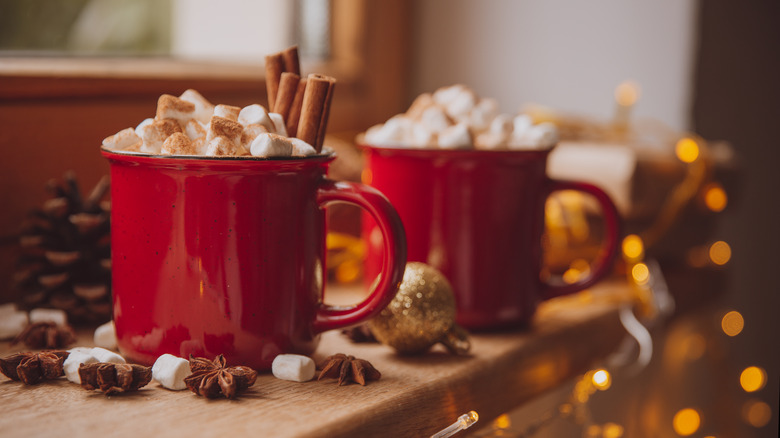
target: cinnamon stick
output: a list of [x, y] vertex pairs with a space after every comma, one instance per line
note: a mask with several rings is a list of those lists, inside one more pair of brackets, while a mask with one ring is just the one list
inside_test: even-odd
[[319, 137], [319, 130], [325, 127], [321, 127], [329, 91], [335, 80], [327, 76], [315, 74], [309, 74], [303, 98], [302, 106], [297, 135], [297, 137], [313, 146], [317, 152], [320, 152], [316, 144]]
[[322, 116], [319, 126], [317, 138], [315, 148], [318, 153], [321, 150], [324, 142], [324, 138], [326, 133], [329, 116], [330, 112], [330, 108], [335, 85], [335, 79], [329, 83], [326, 99], [324, 105]]
[[284, 120], [287, 120], [297, 91], [300, 78], [297, 74], [289, 72], [282, 73], [277, 94], [272, 112], [278, 113], [282, 115]]
[[269, 110], [274, 108], [275, 100], [277, 96], [281, 75], [284, 70], [284, 62], [282, 52], [265, 56], [266, 83], [268, 99], [268, 106]]
[[292, 46], [284, 50], [281, 54], [283, 59], [284, 71], [300, 75], [300, 68], [298, 50], [298, 45]]
[[296, 137], [297, 135], [303, 100], [307, 83], [307, 78], [301, 78], [298, 85], [290, 110], [288, 117], [285, 119], [287, 124], [287, 132], [290, 137]]

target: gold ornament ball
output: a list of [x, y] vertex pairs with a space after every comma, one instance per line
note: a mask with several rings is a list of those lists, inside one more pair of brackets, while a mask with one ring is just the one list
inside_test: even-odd
[[391, 303], [378, 315], [369, 321], [369, 327], [377, 340], [396, 349], [399, 353], [408, 354], [423, 353], [435, 344], [441, 341], [454, 325], [456, 310], [456, 305], [451, 285], [440, 271], [423, 263], [411, 262], [406, 265], [403, 279], [397, 294]]

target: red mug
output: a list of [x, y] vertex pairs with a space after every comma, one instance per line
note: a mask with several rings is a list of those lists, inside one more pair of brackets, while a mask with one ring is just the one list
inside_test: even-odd
[[[310, 157], [290, 159], [167, 157], [101, 151], [111, 164], [111, 213], [113, 312], [120, 353], [135, 363], [151, 364], [163, 353], [212, 357], [223, 353], [229, 363], [267, 370], [278, 353], [312, 354], [317, 346], [321, 332], [361, 323], [382, 310], [393, 298], [402, 279], [407, 256], [403, 225], [387, 199], [373, 188], [359, 184], [329, 181], [325, 176], [331, 157]], [[367, 211], [380, 227], [384, 245], [381, 279], [364, 301], [350, 307], [328, 306], [322, 302], [326, 247], [325, 205], [337, 201], [355, 204]]]
[[[383, 192], [393, 204], [402, 219], [407, 238], [408, 260], [430, 264], [441, 271], [451, 282], [457, 303], [457, 323], [471, 329], [489, 329], [518, 326], [528, 323], [540, 301], [586, 289], [608, 274], [617, 251], [620, 234], [619, 217], [614, 205], [602, 190], [588, 183], [551, 180], [545, 175], [549, 150], [515, 151], [443, 150], [373, 147], [363, 145], [366, 159], [363, 182]], [[555, 285], [541, 281], [542, 250], [541, 241], [544, 225], [544, 203], [549, 194], [559, 190], [575, 190], [592, 194], [603, 208], [606, 231], [601, 253], [591, 268], [591, 274], [573, 284]], [[382, 244], [376, 222], [364, 217], [362, 234], [369, 245], [365, 268], [368, 279], [380, 272]]]

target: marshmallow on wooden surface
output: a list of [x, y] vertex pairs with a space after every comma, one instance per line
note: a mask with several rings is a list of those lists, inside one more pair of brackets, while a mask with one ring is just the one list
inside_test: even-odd
[[111, 363], [117, 363], [122, 364], [126, 363], [125, 359], [117, 353], [101, 347], [95, 347], [90, 350], [90, 354], [97, 359], [98, 362]]
[[217, 104], [214, 109], [213, 116], [216, 116], [228, 119], [235, 122], [238, 122], [238, 119], [241, 109], [240, 107], [233, 106], [221, 104]]
[[29, 322], [27, 312], [17, 310], [16, 305], [12, 303], [8, 303], [0, 306], [0, 339], [14, 338], [25, 329]]
[[152, 378], [166, 388], [174, 390], [182, 390], [188, 388], [184, 380], [191, 372], [188, 360], [168, 354], [162, 354], [155, 362], [152, 367]]
[[155, 118], [155, 120], [172, 119], [178, 121], [182, 126], [195, 117], [195, 105], [192, 103], [177, 97], [168, 94], [164, 94], [159, 97]]
[[59, 309], [37, 308], [31, 310], [29, 313], [29, 319], [31, 324], [43, 322], [51, 322], [60, 325], [67, 325], [67, 313], [64, 311]]
[[127, 128], [104, 139], [102, 143], [106, 148], [113, 150], [123, 150], [128, 147], [133, 146], [142, 142], [142, 140], [136, 133], [134, 128]]
[[197, 153], [196, 147], [187, 135], [183, 133], [174, 133], [165, 140], [161, 149], [160, 153], [164, 155], [196, 155]]
[[208, 123], [214, 112], [214, 106], [198, 92], [192, 89], [187, 89], [180, 95], [180, 99], [193, 103], [195, 105], [194, 118], [200, 122], [205, 124]]
[[117, 346], [117, 340], [114, 322], [113, 320], [97, 327], [94, 333], [93, 338], [95, 346], [111, 350], [116, 350]]
[[91, 354], [91, 349], [78, 348], [69, 350], [69, 354], [63, 364], [64, 373], [68, 381], [78, 384], [82, 383], [78, 370], [81, 364], [97, 363], [99, 360]]
[[250, 151], [253, 156], [260, 157], [287, 157], [291, 156], [294, 148], [293, 143], [290, 139], [277, 134], [269, 133], [261, 133], [252, 142], [250, 146]]
[[244, 107], [240, 112], [238, 118], [238, 122], [247, 127], [251, 125], [262, 125], [270, 132], [275, 130], [274, 124], [271, 119], [266, 109], [262, 105], [256, 104], [255, 104]]
[[[316, 151], [313, 146], [303, 140], [294, 137], [289, 139], [292, 143], [293, 148], [292, 151], [292, 156], [308, 156], [315, 155]], [[326, 152], [327, 147], [323, 147], [323, 153], [330, 154], [330, 152]]]
[[287, 137], [287, 131], [284, 119], [282, 115], [278, 113], [272, 113], [267, 114], [273, 123], [274, 127], [274, 133]]
[[466, 149], [472, 147], [473, 141], [467, 125], [463, 123], [459, 123], [440, 132], [438, 136], [438, 147], [444, 149]]
[[240, 146], [223, 136], [217, 136], [206, 143], [204, 155], [209, 156], [234, 156], [239, 154], [242, 150]]
[[294, 354], [280, 354], [272, 361], [272, 372], [275, 377], [279, 379], [300, 382], [305, 382], [310, 380], [314, 377], [316, 367], [314, 362], [310, 357]]
[[165, 119], [161, 120], [156, 120], [143, 127], [141, 137], [144, 140], [140, 150], [146, 153], [159, 154], [165, 140], [171, 135], [177, 132], [183, 132], [181, 125], [176, 120], [170, 119]]
[[244, 128], [241, 124], [236, 121], [216, 115], [211, 117], [206, 137], [206, 142], [209, 143], [214, 139], [221, 136], [233, 143], [240, 143]]

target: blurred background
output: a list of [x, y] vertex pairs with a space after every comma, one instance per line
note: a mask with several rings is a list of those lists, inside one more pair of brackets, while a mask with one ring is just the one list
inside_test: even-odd
[[[353, 135], [406, 109], [417, 94], [455, 83], [465, 83], [483, 97], [496, 98], [502, 111], [560, 122], [566, 141], [615, 146], [635, 153], [636, 171], [614, 185], [629, 184], [629, 231], [639, 233], [658, 216], [664, 200], [646, 204], [658, 209], [638, 214], [631, 206], [640, 205], [645, 193], [669, 193], [685, 179], [674, 151], [679, 139], [694, 139], [707, 154], [708, 179], [726, 191], [729, 200], [713, 216], [682, 210], [666, 239], [646, 249], [665, 268], [678, 310], [653, 332], [658, 346], [653, 362], [639, 377], [615, 378], [611, 389], [592, 397], [591, 409], [595, 424], [620, 426], [589, 429], [570, 421], [553, 422], [527, 436], [664, 436], [777, 437], [780, 352], [775, 340], [780, 330], [776, 313], [780, 308], [776, 270], [780, 263], [778, 141], [771, 127], [780, 110], [780, 3], [772, 1], [735, 2], [727, 0], [590, 1], [430, 0], [419, 1], [301, 0], [223, 1], [189, 0], [1, 0], [0, 9], [0, 199], [3, 211], [0, 221], [0, 303], [20, 298], [12, 287], [19, 227], [28, 212], [46, 200], [45, 183], [73, 169], [87, 191], [108, 169], [96, 150], [102, 139], [153, 114], [157, 96], [195, 88], [213, 102], [240, 105], [265, 101], [262, 56], [292, 44], [300, 45], [304, 72], [323, 71], [340, 79], [330, 124], [331, 141], [341, 149], [345, 164], [335, 168], [343, 178], [358, 178], [360, 162], [349, 148]], [[515, 437], [544, 412], [556, 408], [564, 394], [551, 394], [547, 400], [508, 415], [488, 433]], [[730, 256], [717, 265], [692, 262], [694, 249], [714, 242], [727, 242]], [[721, 319], [731, 311], [739, 312], [744, 322], [737, 335], [724, 334]], [[751, 365], [764, 372], [757, 387], [746, 387], [739, 377]], [[675, 274], [698, 266], [695, 274]]]

